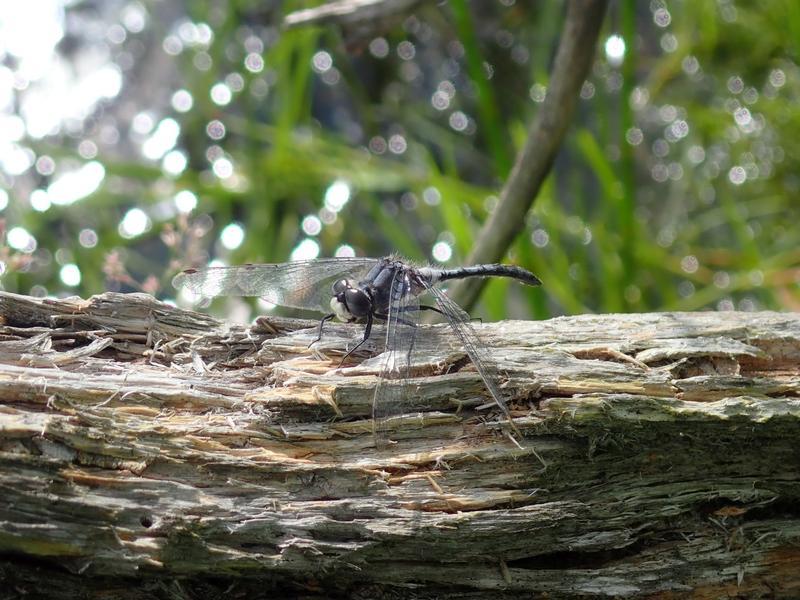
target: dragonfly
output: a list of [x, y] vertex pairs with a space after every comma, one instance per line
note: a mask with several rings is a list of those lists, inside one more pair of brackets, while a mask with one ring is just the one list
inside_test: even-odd
[[[419, 316], [422, 311], [432, 311], [444, 317], [456, 339], [463, 347], [495, 403], [516, 433], [519, 434], [498, 384], [498, 370], [486, 345], [482, 343], [467, 313], [438, 286], [443, 282], [468, 278], [506, 277], [530, 286], [538, 286], [542, 283], [533, 273], [519, 266], [502, 264], [485, 264], [452, 268], [415, 265], [396, 255], [379, 258], [344, 257], [315, 259], [273, 264], [251, 264], [184, 270], [173, 279], [173, 285], [202, 298], [221, 296], [254, 296], [276, 305], [325, 313], [320, 322], [316, 341], [321, 340], [324, 324], [332, 319], [365, 324], [363, 336], [345, 355], [341, 363], [368, 340], [376, 322], [385, 323], [384, 362], [379, 375], [372, 402], [373, 430], [375, 434], [382, 420], [409, 393], [410, 366], [419, 328]], [[434, 305], [420, 304], [420, 297], [427, 294], [433, 298]]]

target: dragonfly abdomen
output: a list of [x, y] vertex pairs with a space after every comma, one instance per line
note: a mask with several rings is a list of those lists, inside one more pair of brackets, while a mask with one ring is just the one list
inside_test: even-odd
[[443, 281], [453, 279], [461, 279], [471, 277], [491, 277], [496, 276], [512, 278], [528, 285], [536, 286], [541, 285], [541, 281], [531, 272], [521, 267], [514, 265], [492, 264], [485, 264], [449, 269], [430, 269], [434, 281]]

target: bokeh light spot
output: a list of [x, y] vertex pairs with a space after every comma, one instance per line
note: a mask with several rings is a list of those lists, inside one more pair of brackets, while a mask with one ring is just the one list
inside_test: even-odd
[[220, 241], [223, 246], [224, 247], [229, 250], [234, 250], [241, 246], [244, 240], [245, 232], [241, 224], [237, 223], [231, 223], [224, 227], [220, 234]]
[[351, 194], [351, 189], [348, 183], [342, 180], [337, 180], [332, 183], [325, 192], [324, 203], [326, 208], [334, 212], [339, 212], [346, 205], [350, 198]]
[[450, 105], [450, 97], [445, 91], [438, 90], [431, 96], [431, 103], [434, 108], [441, 111], [446, 110]]
[[609, 63], [613, 66], [618, 66], [622, 64], [626, 49], [625, 42], [623, 38], [618, 35], [612, 35], [607, 38], [604, 47], [606, 57]]
[[171, 96], [171, 105], [177, 112], [186, 113], [192, 109], [194, 102], [191, 93], [184, 89], [179, 89]]
[[176, 150], [172, 150], [166, 154], [162, 162], [162, 169], [168, 174], [172, 176], [180, 175], [185, 169], [188, 163], [186, 155], [182, 151]]
[[32, 191], [30, 198], [30, 204], [32, 208], [38, 212], [46, 212], [51, 206], [51, 202], [46, 191], [39, 189]]
[[399, 134], [395, 134], [390, 137], [388, 141], [388, 145], [389, 151], [395, 154], [402, 154], [406, 151], [407, 147], [407, 142], [404, 136]]
[[234, 169], [232, 161], [225, 157], [221, 157], [213, 161], [212, 170], [216, 176], [221, 179], [226, 179], [232, 176]]
[[531, 241], [536, 247], [541, 248], [545, 247], [549, 242], [549, 235], [544, 229], [538, 228], [533, 231], [531, 237]]
[[97, 245], [98, 241], [98, 237], [97, 233], [93, 230], [87, 228], [80, 231], [78, 238], [78, 240], [81, 246], [87, 248], [93, 248]]
[[355, 257], [355, 251], [353, 247], [347, 244], [343, 244], [338, 247], [335, 252], [335, 257]]
[[219, 106], [226, 106], [232, 101], [232, 92], [229, 86], [220, 82], [211, 87], [210, 94], [211, 100]]
[[411, 60], [415, 57], [416, 51], [414, 44], [406, 40], [399, 43], [397, 47], [397, 53], [400, 58], [407, 61]]
[[66, 173], [57, 178], [47, 187], [47, 195], [52, 203], [58, 205], [69, 205], [89, 195], [98, 189], [105, 177], [106, 171], [101, 163], [93, 161], [86, 164], [77, 170]]
[[422, 191], [422, 195], [423, 201], [429, 206], [438, 206], [441, 201], [441, 194], [436, 187], [431, 186]]
[[671, 16], [668, 10], [663, 7], [659, 7], [661, 8], [656, 9], [653, 15], [653, 20], [656, 25], [663, 28], [667, 27], [671, 21]]
[[449, 125], [453, 130], [461, 132], [466, 130], [469, 124], [469, 119], [465, 113], [461, 111], [454, 111], [450, 116], [448, 120]]
[[696, 273], [699, 267], [699, 262], [697, 258], [693, 255], [688, 255], [683, 257], [681, 261], [681, 268], [684, 272], [689, 273]]
[[449, 260], [452, 256], [452, 247], [446, 241], [440, 241], [433, 245], [432, 252], [432, 256], [436, 261], [441, 262], [445, 262]]
[[51, 175], [54, 173], [56, 165], [54, 160], [50, 156], [46, 155], [42, 155], [36, 160], [35, 167], [37, 172], [42, 175], [47, 176]]
[[313, 215], [307, 215], [302, 221], [301, 227], [303, 231], [306, 235], [312, 236], [316, 236], [320, 233], [322, 228], [322, 224], [320, 220], [317, 216]]
[[182, 190], [175, 195], [174, 200], [175, 205], [178, 211], [182, 213], [188, 213], [196, 208], [198, 201], [197, 196], [192, 192], [188, 190]]
[[131, 128], [136, 134], [145, 135], [151, 132], [155, 125], [155, 121], [152, 115], [148, 112], [140, 112], [133, 117], [131, 124]]
[[69, 263], [62, 266], [59, 272], [59, 277], [64, 284], [70, 287], [75, 287], [79, 285], [81, 281], [81, 272], [78, 266], [73, 263]]
[[244, 63], [245, 67], [249, 72], [254, 73], [260, 73], [264, 67], [264, 63], [263, 59], [260, 54], [254, 52], [249, 54], [245, 58]]
[[369, 44], [369, 50], [372, 55], [377, 58], [383, 59], [387, 57], [389, 53], [389, 45], [386, 39], [382, 37], [379, 37], [372, 40]]
[[544, 101], [546, 97], [547, 88], [543, 84], [539, 83], [534, 83], [531, 87], [529, 91], [529, 95], [532, 100], [537, 103], [540, 103]]
[[731, 277], [727, 272], [723, 271], [719, 271], [714, 274], [713, 279], [714, 285], [719, 288], [722, 289], [728, 288], [731, 282]]
[[78, 153], [83, 159], [90, 160], [96, 158], [98, 153], [98, 149], [96, 144], [90, 140], [84, 140], [79, 143], [78, 149]]
[[146, 140], [142, 146], [142, 152], [145, 157], [151, 160], [159, 160], [169, 151], [174, 147], [180, 134], [180, 126], [177, 121], [171, 118], [166, 118], [160, 122], [151, 136]]
[[320, 249], [319, 245], [314, 239], [306, 238], [299, 243], [293, 250], [290, 257], [291, 261], [308, 260], [312, 260], [318, 257]]
[[215, 140], [219, 140], [225, 137], [226, 129], [224, 125], [221, 121], [217, 120], [212, 120], [207, 124], [206, 128], [206, 132], [209, 138]]
[[142, 209], [138, 208], [131, 208], [125, 215], [119, 225], [118, 231], [122, 237], [129, 239], [139, 236], [149, 229], [151, 225], [150, 219]]
[[6, 235], [6, 241], [9, 246], [14, 249], [26, 253], [31, 253], [36, 249], [37, 245], [36, 239], [23, 227], [18, 226], [10, 229]]
[[326, 73], [333, 65], [333, 60], [330, 54], [325, 51], [317, 51], [312, 58], [312, 67], [315, 72], [320, 73]]
[[737, 165], [732, 167], [729, 171], [728, 176], [729, 180], [735, 185], [740, 185], [744, 183], [747, 178], [747, 174], [745, 168], [739, 165]]

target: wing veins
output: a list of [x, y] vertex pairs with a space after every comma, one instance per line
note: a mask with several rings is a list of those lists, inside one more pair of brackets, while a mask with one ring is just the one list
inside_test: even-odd
[[414, 349], [419, 310], [413, 310], [418, 301], [412, 293], [410, 280], [406, 271], [399, 268], [393, 277], [390, 290], [390, 299], [386, 328], [384, 353], [388, 354], [380, 373], [373, 398], [373, 433], [377, 447], [386, 446], [384, 421], [400, 411], [408, 389], [407, 381], [410, 376], [411, 359]]
[[511, 414], [507, 406], [502, 393], [496, 383], [495, 378], [498, 371], [485, 349], [481, 346], [479, 337], [470, 324], [471, 317], [440, 289], [430, 284], [425, 284], [426, 288], [434, 297], [440, 310], [445, 314], [454, 333], [461, 343], [495, 402], [516, 431]]
[[353, 258], [335, 258], [285, 263], [242, 265], [223, 267], [211, 267], [204, 269], [184, 271], [173, 279], [174, 286], [187, 289], [201, 297], [230, 296], [260, 296], [275, 304], [291, 307], [327, 311], [331, 295], [329, 287], [324, 286], [323, 282], [358, 275], [363, 275], [377, 263], [377, 259]]

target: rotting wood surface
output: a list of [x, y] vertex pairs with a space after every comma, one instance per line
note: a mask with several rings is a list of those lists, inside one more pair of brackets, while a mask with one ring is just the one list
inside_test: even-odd
[[800, 317], [794, 314], [718, 312], [584, 316], [475, 325], [503, 370], [512, 414], [524, 437], [516, 442], [461, 349], [425, 340], [446, 339], [438, 325], [420, 332], [408, 405], [389, 421], [391, 443], [375, 445], [370, 409], [379, 363], [373, 341], [340, 369], [339, 358], [362, 331], [358, 325], [331, 325], [313, 348], [316, 322], [262, 317], [253, 327], [229, 326], [205, 315], [172, 307], [141, 294], [104, 294], [90, 299], [44, 300], [4, 293], [0, 295], [0, 570], [0, 597], [103, 598], [289, 597], [504, 598], [527, 596], [780, 597], [800, 597]]

